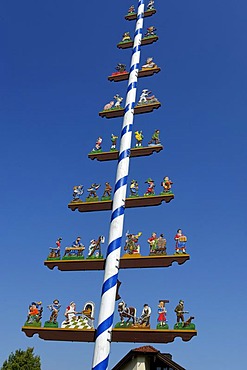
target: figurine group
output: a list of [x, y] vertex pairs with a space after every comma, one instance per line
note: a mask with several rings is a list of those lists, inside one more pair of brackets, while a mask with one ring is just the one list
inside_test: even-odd
[[[149, 26], [147, 29], [147, 30], [143, 38], [143, 39], [156, 36], [156, 32], [154, 31], [158, 30], [154, 27], [156, 26]], [[130, 35], [130, 32], [124, 32], [122, 36], [122, 39], [120, 43], [119, 44], [131, 42], [133, 41]]]
[[[141, 70], [156, 68], [158, 67], [157, 64], [153, 61], [153, 57], [148, 57], [146, 60], [146, 62], [143, 66], [142, 64]], [[113, 76], [122, 74], [126, 74], [128, 73], [126, 69], [126, 65], [122, 63], [118, 63], [116, 67], [115, 68], [116, 72], [113, 72], [111, 75]]]
[[[81, 242], [81, 238], [79, 235], [73, 242], [71, 246], [69, 246], [65, 247], [65, 251], [63, 257], [61, 258], [65, 260], [70, 259], [84, 259], [84, 253], [85, 247]], [[96, 239], [92, 239], [89, 244], [88, 249], [87, 259], [102, 259], [103, 257], [101, 249], [101, 243], [102, 245], [105, 241], [105, 237], [101, 235]], [[56, 247], [50, 247], [50, 254], [49, 252], [48, 260], [60, 260], [61, 252], [61, 242], [62, 238], [58, 238], [56, 242]]]
[[[149, 11], [155, 9], [154, 4], [154, 0], [149, 0], [148, 5], [147, 3], [146, 11]], [[135, 13], [135, 9], [134, 5], [131, 5], [128, 10], [128, 14], [132, 14]]]
[[[96, 183], [93, 183], [90, 188], [87, 189], [88, 195], [86, 198], [86, 202], [95, 201], [99, 201], [99, 198], [97, 194], [97, 190], [99, 189], [101, 185]], [[71, 201], [78, 201], [83, 194], [84, 193], [84, 189], [83, 185], [73, 186], [73, 200]], [[110, 200], [111, 198], [112, 188], [109, 182], [105, 182], [105, 186], [103, 194], [101, 198], [101, 201]]]
[[119, 94], [118, 94], [114, 95], [114, 97], [115, 101], [111, 101], [105, 105], [103, 109], [104, 111], [113, 110], [123, 109], [123, 106], [122, 108], [121, 104], [123, 100], [123, 96], [122, 98]]
[[[165, 176], [162, 182], [161, 181], [161, 185], [163, 188], [162, 193], [161, 191], [160, 195], [172, 194], [172, 190], [171, 190], [173, 182], [170, 180], [168, 176]], [[148, 178], [145, 182], [147, 184], [147, 188], [145, 194], [144, 192], [144, 196], [155, 196], [155, 182], [152, 178]], [[139, 185], [137, 181], [137, 180], [132, 179], [130, 185], [130, 196], [131, 198], [140, 196], [138, 192], [139, 190]]]
[[[167, 255], [167, 241], [163, 233], [158, 236], [156, 232], [153, 232], [147, 240], [149, 247], [149, 256], [158, 255]], [[139, 239], [143, 233], [139, 231], [136, 235], [128, 232], [126, 234], [126, 239], [125, 243], [124, 250], [127, 254], [134, 255], [136, 257], [140, 256], [140, 248]], [[175, 242], [175, 254], [187, 254], [186, 247], [187, 237], [183, 234], [181, 229], [178, 229], [176, 234], [174, 238]]]
[[[81, 312], [76, 311], [76, 306], [74, 302], [70, 302], [70, 303], [66, 308], [64, 316], [65, 316], [65, 320], [61, 324], [61, 328], [80, 329], [94, 329], [93, 319], [94, 321], [94, 311], [95, 307], [94, 302], [90, 301], [86, 302]], [[28, 310], [28, 316], [24, 326], [37, 327], [41, 327], [41, 320], [43, 311], [42, 302], [32, 302]], [[54, 299], [52, 303], [47, 306], [47, 307], [50, 312], [50, 316], [49, 320], [45, 322], [44, 327], [47, 328], [58, 328], [58, 324], [57, 320], [58, 316], [61, 306], [58, 299]]]
[[[151, 138], [148, 143], [148, 146], [153, 146], [162, 145], [160, 139], [160, 131], [159, 129], [155, 129], [154, 133], [153, 133]], [[143, 143], [144, 137], [143, 132], [142, 130], [138, 130], [134, 132], [135, 142], [135, 148], [143, 148]], [[90, 153], [101, 153], [102, 151], [102, 145], [103, 139], [100, 135], [96, 140], [95, 145]], [[111, 134], [111, 144], [110, 151], [114, 151], [118, 150], [116, 148], [118, 136], [114, 135], [116, 134]]]
[[[115, 326], [115, 328], [134, 328], [132, 329], [150, 328], [150, 319], [152, 311], [151, 307], [147, 304], [148, 303], [144, 304], [142, 312], [140, 317], [137, 317], [136, 311], [136, 307], [128, 307], [124, 301], [121, 301], [118, 305], [118, 312], [120, 317], [120, 321]], [[190, 313], [184, 310], [184, 301], [180, 300], [174, 311], [176, 314], [176, 322], [174, 326], [174, 330], [194, 330], [195, 326], [191, 321], [195, 318], [191, 315], [185, 322], [184, 314]], [[164, 330], [169, 329], [167, 322], [167, 311], [165, 305], [170, 301], [163, 299], [159, 301], [157, 312], [158, 313], [156, 329], [160, 330]]]

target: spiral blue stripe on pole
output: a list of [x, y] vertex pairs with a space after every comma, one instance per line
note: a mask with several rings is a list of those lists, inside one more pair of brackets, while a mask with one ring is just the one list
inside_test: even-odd
[[127, 190], [127, 178], [128, 180], [131, 141], [136, 95], [138, 70], [140, 61], [140, 56], [144, 11], [144, 0], [139, 0], [138, 5], [137, 18], [132, 53], [130, 69], [128, 86], [126, 94], [126, 99], [122, 129], [116, 179], [113, 198], [108, 247], [105, 268], [104, 280], [102, 288], [101, 304], [100, 309], [95, 344], [92, 370], [106, 370], [108, 366], [112, 328], [115, 305], [115, 301], [117, 286], [117, 281], [123, 231], [123, 226], [126, 194]]

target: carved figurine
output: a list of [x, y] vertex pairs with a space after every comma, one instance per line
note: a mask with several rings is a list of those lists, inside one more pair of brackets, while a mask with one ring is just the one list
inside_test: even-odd
[[56, 240], [56, 247], [50, 247], [50, 252], [48, 258], [51, 259], [60, 259], [61, 243], [62, 239], [61, 237]]
[[155, 232], [153, 232], [150, 238], [147, 240], [150, 248], [150, 255], [156, 255], [161, 254], [166, 255], [166, 239], [165, 239], [163, 234], [160, 234], [159, 238]]
[[51, 312], [50, 318], [48, 322], [47, 320], [44, 325], [44, 327], [58, 327], [57, 319], [59, 311], [61, 307], [61, 304], [59, 304], [59, 300], [57, 299], [55, 299], [52, 304], [48, 305], [47, 307]]
[[161, 185], [163, 188], [163, 192], [161, 194], [169, 193], [173, 192], [171, 190], [173, 182], [170, 180], [168, 176], [166, 176], [161, 183]]
[[134, 5], [131, 5], [128, 10], [128, 14], [135, 13], [135, 9]]
[[103, 139], [101, 138], [103, 137], [98, 137], [96, 141], [95, 146], [92, 150], [93, 152], [98, 151], [96, 152], [100, 152], [102, 151], [102, 147], [101, 147]]
[[138, 182], [137, 181], [133, 179], [132, 181], [131, 179], [130, 190], [130, 197], [137, 197], [139, 196], [138, 192], [139, 188]]
[[149, 1], [147, 5], [147, 10], [150, 10], [154, 9], [154, 0], [149, 0]]
[[65, 316], [66, 320], [62, 321], [61, 328], [79, 329], [83, 329], [85, 330], [89, 329], [93, 329], [93, 324], [94, 316], [93, 318], [94, 310], [94, 303], [90, 301], [85, 304], [83, 309], [80, 313], [76, 311], [76, 306], [75, 302], [72, 301], [67, 307], [65, 312]]
[[[115, 327], [115, 328], [120, 327], [120, 328], [129, 327], [135, 325], [136, 321], [136, 308], [134, 307], [127, 307], [127, 304], [123, 301], [121, 301], [118, 305], [118, 310], [121, 322], [116, 324]], [[124, 320], [127, 319], [126, 321]], [[131, 320], [132, 322], [129, 321]]]
[[119, 94], [116, 94], [114, 97], [116, 101], [114, 107], [117, 108], [122, 108], [121, 105], [122, 100], [123, 102], [123, 97], [120, 97]]
[[112, 187], [111, 186], [109, 182], [107, 182], [106, 181], [105, 186], [104, 192], [101, 198], [101, 200], [110, 200], [111, 198]]
[[169, 329], [168, 324], [167, 326], [167, 322], [166, 315], [167, 311], [165, 307], [165, 303], [169, 303], [169, 300], [159, 300], [158, 311], [158, 316], [157, 323], [158, 321], [157, 328], [158, 329]]
[[121, 43], [122, 42], [127, 42], [131, 41], [131, 39], [130, 32], [125, 32], [122, 37]]
[[176, 242], [175, 249], [175, 253], [177, 254], [182, 253], [186, 254], [186, 247], [187, 237], [184, 235], [183, 234], [181, 229], [178, 229], [176, 234], [174, 238], [174, 239]]
[[118, 63], [116, 67], [115, 68], [117, 72], [113, 73], [115, 74], [128, 73], [126, 70], [126, 65], [122, 63]]
[[100, 237], [96, 240], [94, 239], [90, 241], [88, 256], [87, 258], [103, 258], [101, 250], [101, 243], [103, 244], [105, 241], [105, 237], [103, 236], [98, 236]]
[[116, 147], [118, 136], [117, 136], [113, 134], [111, 134], [111, 143], [112, 143], [111, 147], [111, 151], [116, 150]]
[[155, 62], [153, 62], [153, 57], [149, 57], [148, 59], [147, 57], [146, 64], [143, 65], [142, 68], [143, 69], [157, 68], [157, 66]]
[[151, 93], [152, 92], [147, 89], [143, 89], [138, 102], [137, 105], [138, 106], [140, 105], [153, 104], [158, 102], [158, 99], [154, 96], [156, 95], [149, 96]]
[[136, 234], [131, 234], [127, 232], [126, 235], [126, 240], [124, 248], [125, 251], [127, 251], [127, 253], [132, 255], [133, 254], [140, 254], [140, 246], [138, 243], [139, 238], [142, 234], [142, 232], [139, 232], [139, 233], [135, 235]]
[[150, 249], [150, 254], [156, 253], [155, 252], [157, 248], [157, 245], [158, 239], [157, 235], [154, 231], [149, 239], [148, 237], [147, 243], [148, 242]]
[[104, 110], [108, 110], [112, 109], [114, 105], [114, 101], [111, 101], [105, 105], [103, 109]]
[[135, 147], [142, 147], [142, 142], [144, 138], [143, 133], [142, 135], [142, 131], [135, 131], [135, 136], [136, 142]]
[[83, 185], [77, 185], [79, 186], [74, 186], [73, 189], [73, 200], [71, 201], [76, 201], [80, 200], [81, 194], [82, 196], [84, 192], [84, 188]]
[[150, 328], [150, 321], [151, 311], [152, 313], [151, 309], [148, 304], [144, 304], [144, 305], [141, 316], [138, 321], [138, 324], [145, 327]]
[[161, 145], [160, 138], [159, 139], [160, 131], [159, 129], [156, 129], [153, 134], [151, 139], [148, 143], [149, 146], [157, 145]]
[[96, 193], [100, 186], [100, 184], [93, 183], [90, 188], [87, 189], [87, 190], [89, 193], [86, 199], [86, 201], [91, 200], [93, 198], [96, 202], [98, 199], [97, 193]]
[[184, 310], [184, 301], [182, 300], [180, 300], [178, 305], [176, 306], [174, 310], [176, 314], [177, 318], [176, 323], [174, 326], [174, 329], [178, 329], [193, 330], [195, 329], [195, 324], [191, 322], [194, 318], [195, 317], [191, 316], [185, 321], [184, 318], [184, 314], [189, 314], [189, 312]]
[[153, 180], [150, 178], [149, 178], [144, 182], [148, 184], [148, 187], [145, 194], [143, 195], [146, 196], [150, 196], [155, 195], [155, 190], [154, 192], [155, 185], [154, 180]]
[[150, 26], [149, 28], [148, 26], [146, 33], [144, 37], [151, 37], [156, 35], [155, 31], [157, 30], [154, 26]]
[[65, 249], [65, 253], [64, 254], [63, 259], [75, 259], [79, 258], [82, 259], [84, 258], [83, 253], [84, 249], [85, 251], [85, 247], [81, 242], [81, 238], [79, 235], [70, 247], [66, 247]]
[[25, 322], [24, 326], [30, 326], [41, 327], [41, 321], [43, 309], [41, 300], [36, 302], [34, 300], [29, 306], [28, 315], [26, 323]]

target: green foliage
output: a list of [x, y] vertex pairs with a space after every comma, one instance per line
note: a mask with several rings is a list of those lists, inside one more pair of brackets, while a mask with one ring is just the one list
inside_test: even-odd
[[11, 353], [8, 358], [3, 364], [1, 368], [1, 370], [41, 370], [41, 364], [40, 357], [34, 355], [34, 348], [27, 348], [26, 352], [20, 349], [15, 351], [15, 353]]

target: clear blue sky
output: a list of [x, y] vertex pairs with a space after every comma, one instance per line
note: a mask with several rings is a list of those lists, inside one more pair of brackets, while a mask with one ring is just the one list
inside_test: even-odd
[[[108, 120], [99, 117], [98, 112], [116, 93], [125, 96], [126, 82], [112, 83], [106, 81], [118, 62], [129, 64], [131, 50], [119, 50], [116, 46], [125, 30], [133, 33], [134, 23], [125, 21], [124, 16], [132, 2], [94, 0], [89, 2], [75, 0], [25, 1], [9, 0], [0, 3], [0, 81], [0, 146], [1, 190], [0, 194], [1, 298], [1, 338], [0, 365], [12, 351], [32, 345], [41, 357], [43, 370], [60, 369], [90, 369], [94, 344], [83, 343], [45, 342], [36, 337], [29, 339], [20, 330], [25, 321], [29, 303], [33, 300], [42, 300], [45, 306], [57, 297], [63, 305], [59, 319], [61, 323], [65, 307], [73, 299], [79, 309], [88, 299], [96, 302], [96, 318], [98, 313], [103, 272], [68, 272], [50, 271], [42, 265], [58, 236], [63, 236], [63, 247], [70, 244], [78, 234], [85, 244], [100, 234], [108, 235], [110, 212], [84, 213], [72, 212], [66, 207], [71, 198], [73, 185], [82, 183], [86, 188], [93, 182], [114, 182], [116, 162], [102, 163], [88, 160], [87, 155], [99, 135], [103, 136], [105, 149], [110, 148], [110, 135], [120, 133], [122, 119]], [[184, 299], [186, 308], [194, 316], [199, 335], [187, 343], [177, 339], [170, 345], [153, 345], [160, 350], [171, 353], [176, 361], [189, 370], [205, 370], [209, 367], [221, 369], [244, 368], [246, 361], [246, 334], [244, 330], [246, 299], [246, 249], [245, 245], [246, 215], [246, 109], [247, 89], [246, 16], [247, 6], [245, 1], [161, 1], [156, 0], [157, 15], [145, 20], [145, 27], [155, 24], [159, 38], [157, 43], [142, 48], [142, 63], [149, 55], [153, 57], [162, 70], [157, 76], [139, 80], [138, 95], [143, 88], [151, 89], [163, 106], [152, 114], [140, 115], [135, 118], [135, 129], [142, 129], [147, 143], [155, 127], [159, 128], [165, 150], [150, 157], [131, 160], [130, 177], [139, 180], [141, 191], [145, 191], [145, 180], [152, 176], [158, 184], [166, 174], [174, 181], [175, 200], [159, 207], [126, 210], [125, 230], [144, 233], [140, 239], [143, 256], [148, 253], [147, 239], [153, 231], [165, 234], [168, 241], [168, 252], [173, 253], [174, 248], [173, 237], [180, 227], [188, 237], [188, 250], [192, 259], [182, 266], [174, 265], [168, 269], [120, 270], [119, 278], [122, 282], [121, 295], [128, 304], [137, 307], [139, 316], [144, 303], [149, 303], [153, 310], [151, 322], [153, 328], [156, 324], [158, 299], [170, 299], [167, 308], [170, 327], [175, 323], [174, 309], [179, 299]], [[113, 343], [109, 368], [138, 344]], [[43, 322], [49, 318], [49, 311], [44, 308]], [[113, 322], [118, 321], [117, 313]]]

